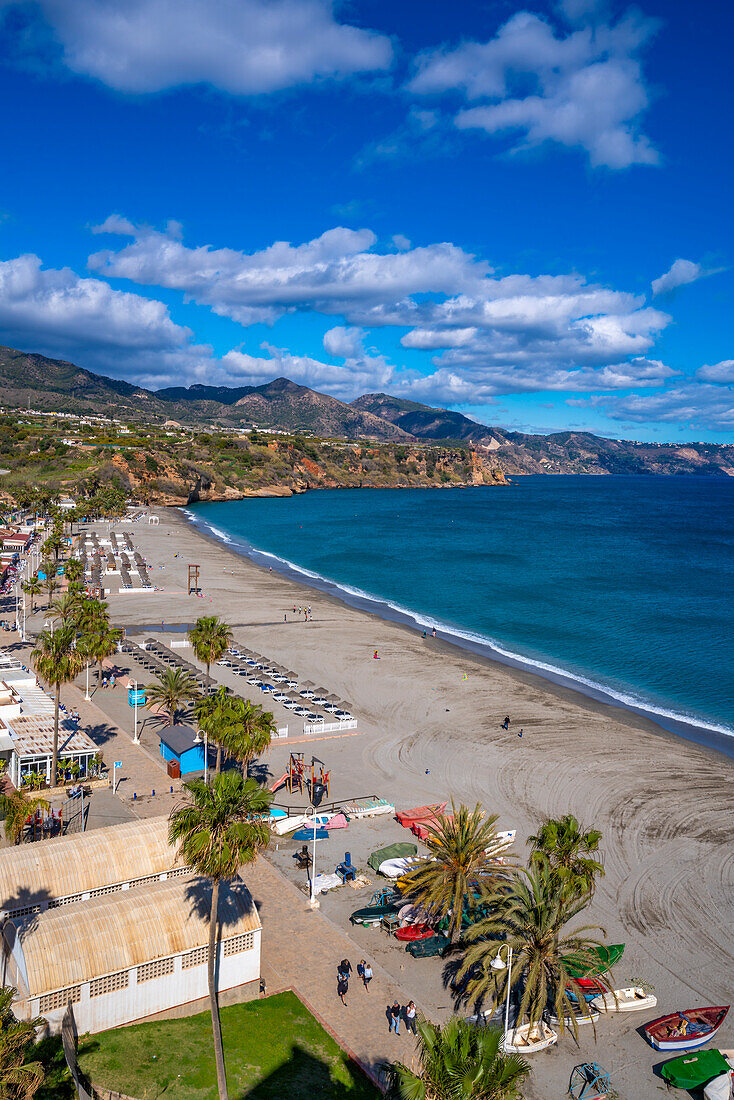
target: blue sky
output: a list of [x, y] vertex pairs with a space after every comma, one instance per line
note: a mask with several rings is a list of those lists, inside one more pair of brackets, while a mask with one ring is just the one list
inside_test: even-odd
[[196, 382], [253, 386], [281, 374], [348, 400], [364, 392], [384, 391], [465, 412], [480, 420], [523, 431], [583, 429], [626, 438], [731, 441], [734, 428], [731, 85], [728, 51], [734, 20], [727, 6], [644, 0], [642, 7], [592, 0], [527, 3], [481, 2], [263, 0], [0, 0], [0, 130], [5, 161], [0, 176], [0, 342], [72, 360], [92, 370], [155, 387]]

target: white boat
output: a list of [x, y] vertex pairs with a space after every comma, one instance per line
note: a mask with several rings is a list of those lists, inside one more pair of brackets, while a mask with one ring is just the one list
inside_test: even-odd
[[527, 1055], [547, 1049], [557, 1042], [558, 1036], [547, 1024], [542, 1022], [533, 1025], [527, 1024], [508, 1030], [504, 1048], [506, 1052]]
[[[578, 1027], [591, 1023], [596, 1023], [600, 1017], [600, 1012], [594, 1008], [591, 1012], [582, 1015], [580, 1014], [576, 1017], [575, 1022]], [[563, 1018], [564, 1027], [572, 1031], [574, 1027], [574, 1020], [569, 1016]], [[554, 1016], [549, 1014], [548, 1019], [549, 1023], [555, 1026], [560, 1024], [560, 1019]]]
[[278, 835], [284, 835], [301, 827], [309, 820], [307, 816], [303, 815], [292, 816], [276, 819], [272, 826], [272, 830]]
[[630, 1012], [653, 1008], [657, 1005], [657, 998], [651, 993], [647, 993], [640, 987], [626, 987], [592, 998], [591, 1004], [593, 1008], [607, 1013], [618, 1012]]
[[731, 1100], [734, 1095], [734, 1070], [730, 1070], [725, 1073], [719, 1075], [706, 1084], [703, 1090], [704, 1100]]
[[387, 860], [380, 864], [377, 870], [379, 874], [392, 879], [396, 879], [409, 870], [412, 864], [426, 862], [416, 855], [411, 857], [400, 857]]

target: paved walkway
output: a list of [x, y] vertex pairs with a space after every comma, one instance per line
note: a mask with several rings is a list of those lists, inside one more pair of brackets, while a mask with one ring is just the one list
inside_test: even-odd
[[403, 1020], [399, 1037], [389, 1033], [385, 1009], [396, 1000], [405, 1006], [412, 997], [372, 960], [374, 978], [367, 992], [356, 973], [352, 974], [346, 1008], [341, 1004], [336, 991], [336, 968], [341, 959], [348, 958], [355, 970], [363, 950], [343, 931], [335, 926], [318, 910], [312, 911], [305, 896], [265, 859], [261, 857], [254, 866], [243, 868], [242, 875], [255, 900], [263, 924], [261, 972], [269, 993], [291, 986], [334, 1035], [339, 1043], [376, 1078], [383, 1062], [398, 1060], [410, 1065], [415, 1047], [414, 1037], [406, 1033]]

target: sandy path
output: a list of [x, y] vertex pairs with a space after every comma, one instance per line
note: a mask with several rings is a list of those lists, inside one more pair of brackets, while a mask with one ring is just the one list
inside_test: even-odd
[[[243, 560], [194, 531], [177, 513], [167, 513], [158, 528], [135, 526], [135, 537], [152, 566], [151, 579], [168, 590], [151, 596], [111, 596], [109, 607], [117, 624], [187, 623], [200, 614], [218, 613], [236, 627], [237, 638], [353, 703], [364, 736], [329, 745], [328, 761], [354, 791], [375, 790], [405, 807], [449, 795], [499, 814], [501, 828], [517, 827], [519, 839], [534, 831], [544, 815], [570, 812], [603, 830], [606, 871], [588, 918], [605, 926], [611, 942], [625, 941], [627, 951], [615, 974], [620, 985], [643, 977], [655, 987], [660, 1013], [694, 1005], [729, 1003], [734, 983], [734, 770], [731, 760], [671, 735], [646, 720], [464, 652], [346, 606]], [[606, 1021], [596, 1046], [584, 1036], [581, 1049], [613, 1071], [615, 1087], [630, 1097], [656, 1096], [660, 1085], [650, 1068], [661, 1061], [634, 1032], [641, 1019]], [[570, 1039], [533, 1063], [537, 1080], [549, 1088], [537, 1095], [562, 1095], [573, 1063], [582, 1060]], [[187, 562], [201, 563], [204, 599], [185, 596]], [[284, 611], [306, 600], [313, 606], [313, 622], [283, 622]], [[734, 1047], [734, 1025], [720, 1032], [719, 1045]], [[510, 734], [499, 728], [505, 713], [513, 716]], [[381, 650], [380, 663], [370, 659], [374, 648]]]

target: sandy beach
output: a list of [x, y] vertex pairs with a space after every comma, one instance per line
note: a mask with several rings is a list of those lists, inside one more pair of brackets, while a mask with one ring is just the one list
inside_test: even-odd
[[[625, 942], [625, 954], [614, 975], [618, 987], [644, 980], [656, 991], [659, 1014], [679, 1008], [730, 1003], [734, 968], [734, 768], [729, 758], [679, 738], [629, 712], [594, 701], [525, 672], [511, 669], [353, 608], [255, 564], [200, 533], [176, 509], [160, 510], [160, 526], [136, 523], [133, 537], [149, 563], [151, 579], [163, 592], [109, 595], [111, 618], [135, 635], [154, 633], [166, 642], [202, 614], [218, 614], [230, 624], [237, 640], [350, 702], [359, 722], [356, 734], [312, 743], [333, 774], [332, 799], [374, 792], [404, 808], [450, 797], [499, 815], [498, 828], [517, 828], [519, 854], [525, 856], [524, 841], [545, 816], [569, 812], [602, 830], [605, 869], [587, 919], [604, 927], [609, 942]], [[666, 1059], [649, 1048], [637, 1031], [650, 1014], [602, 1020], [597, 1040], [582, 1032], [580, 1051], [570, 1036], [532, 1061], [534, 1075], [529, 1097], [563, 1096], [573, 1064], [594, 1058], [611, 1073], [614, 1087], [630, 1099], [656, 1096], [662, 1083], [652, 1069]], [[433, 972], [421, 997], [437, 1018], [451, 1010], [434, 961], [415, 964]], [[279, 775], [289, 751], [285, 740], [274, 746], [267, 761], [271, 774]], [[343, 930], [348, 902], [328, 899], [322, 909]], [[199, 563], [202, 597], [187, 596], [187, 565]], [[719, 1034], [717, 1046], [734, 1048], [734, 1020]], [[404, 957], [390, 959], [382, 946], [379, 963], [404, 970]], [[311, 605], [312, 621], [293, 615], [292, 608]], [[394, 821], [387, 841], [405, 838]], [[508, 733], [500, 727], [506, 713], [513, 719]]]

